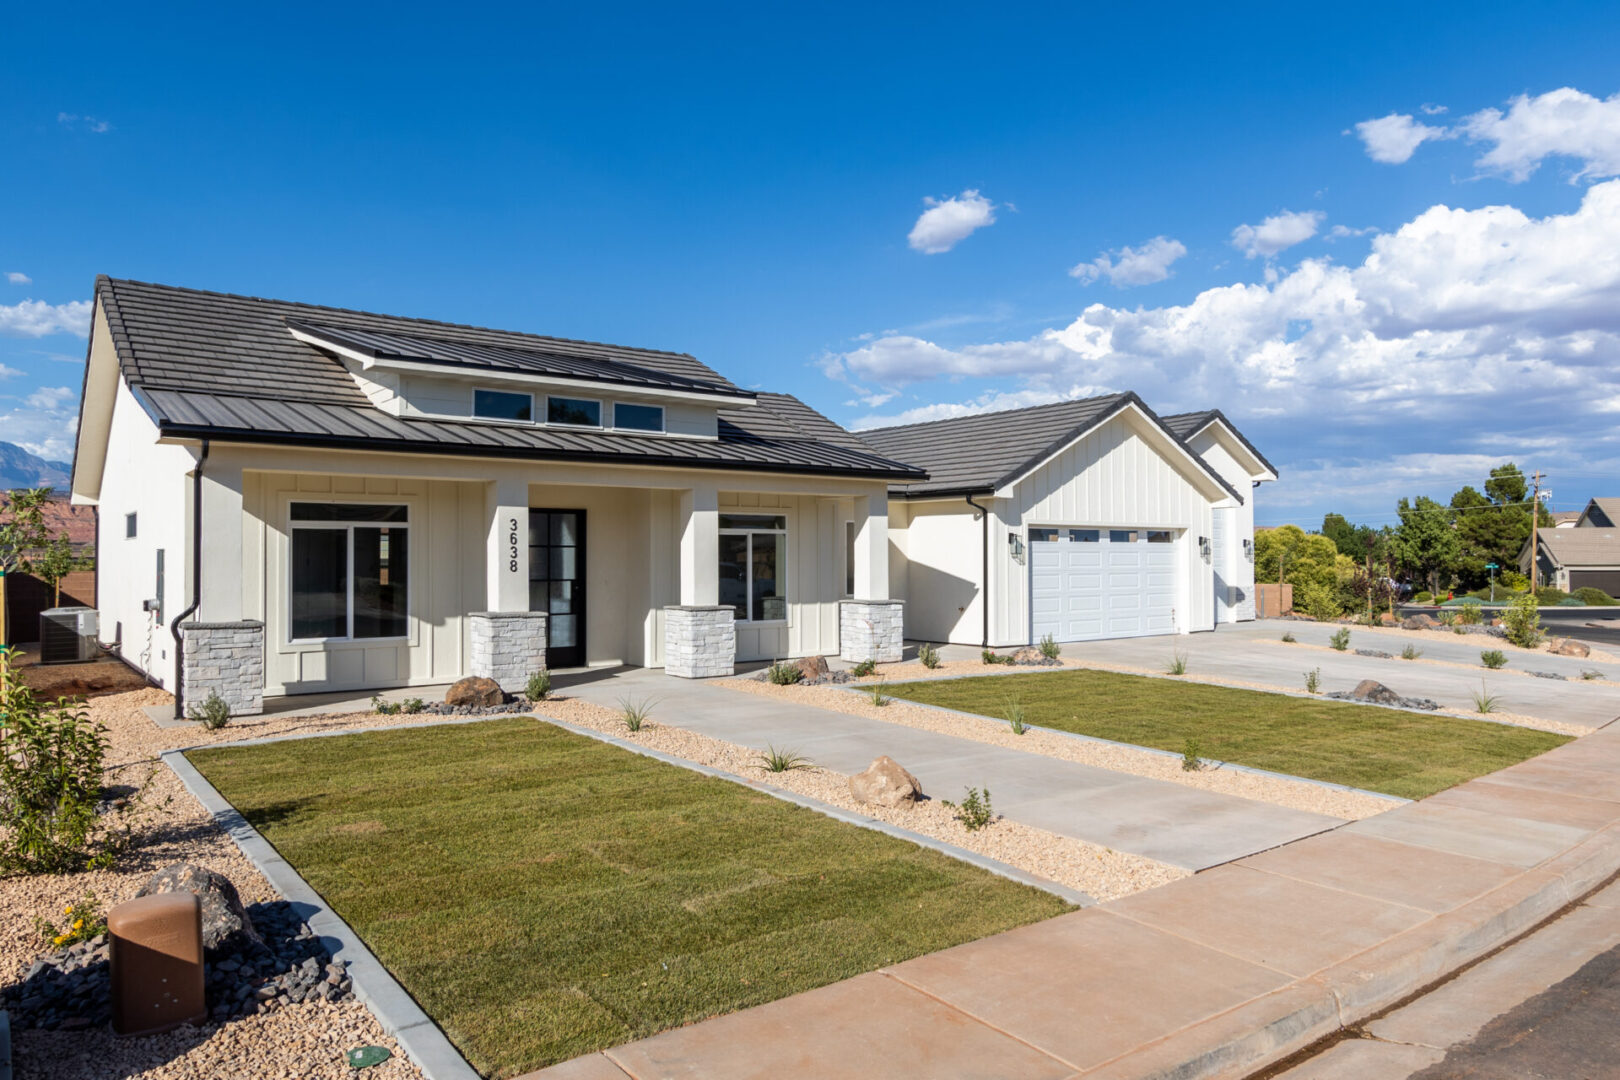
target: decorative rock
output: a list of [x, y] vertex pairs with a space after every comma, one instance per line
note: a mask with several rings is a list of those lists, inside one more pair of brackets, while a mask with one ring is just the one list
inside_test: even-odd
[[242, 904], [234, 885], [223, 875], [195, 864], [177, 863], [156, 872], [139, 891], [137, 897], [166, 893], [188, 891], [196, 895], [200, 900], [204, 950], [209, 957], [239, 952], [256, 947], [263, 948], [263, 942]]
[[798, 660], [794, 664], [800, 671], [805, 681], [816, 679], [827, 674], [829, 669], [826, 659], [819, 655], [811, 655]]
[[1402, 697], [1386, 686], [1373, 679], [1362, 680], [1352, 691], [1340, 691], [1323, 695], [1329, 698], [1428, 711], [1438, 710], [1438, 703], [1430, 699]]
[[1394, 626], [1398, 625], [1400, 621], [1393, 613], [1386, 611], [1379, 614], [1379, 621], [1381, 625], [1388, 626]]
[[1569, 638], [1557, 638], [1549, 646], [1549, 652], [1557, 655], [1570, 656], [1584, 658], [1589, 656], [1590, 648], [1585, 643]]
[[1356, 655], [1378, 658], [1392, 658], [1392, 654], [1384, 651], [1369, 649], [1354, 649]]
[[469, 676], [456, 681], [447, 691], [445, 697], [445, 704], [460, 707], [465, 706], [481, 708], [487, 708], [504, 704], [505, 696], [500, 686], [494, 679], [481, 676]]
[[1440, 624], [1428, 614], [1419, 613], [1408, 617], [1401, 622], [1401, 628], [1408, 630], [1424, 630], [1437, 628]]
[[925, 795], [919, 781], [889, 756], [885, 755], [876, 759], [865, 771], [851, 776], [849, 783], [851, 794], [858, 802], [894, 808], [910, 805]]
[[1536, 671], [1531, 671], [1530, 674], [1535, 677], [1545, 679], [1561, 681], [1567, 681], [1566, 677], [1562, 674], [1554, 672]]

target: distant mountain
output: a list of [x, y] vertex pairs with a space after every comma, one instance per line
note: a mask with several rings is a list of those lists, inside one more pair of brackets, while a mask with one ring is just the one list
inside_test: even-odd
[[0, 442], [0, 490], [51, 486], [59, 493], [64, 493], [71, 478], [71, 467], [69, 463], [48, 461], [29, 452], [20, 446], [7, 442]]

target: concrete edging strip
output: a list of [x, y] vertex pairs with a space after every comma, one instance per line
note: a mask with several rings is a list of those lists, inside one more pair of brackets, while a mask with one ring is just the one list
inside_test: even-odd
[[[480, 1074], [468, 1064], [445, 1035], [353, 931], [297, 873], [184, 756], [184, 750], [168, 750], [159, 756], [284, 898], [316, 909], [305, 920], [311, 931], [338, 943], [331, 954], [346, 963], [357, 997], [369, 1007], [387, 1034], [393, 1037], [428, 1080], [481, 1080]], [[270, 738], [214, 746], [250, 745], [285, 740]], [[298, 737], [321, 737], [315, 734]]]

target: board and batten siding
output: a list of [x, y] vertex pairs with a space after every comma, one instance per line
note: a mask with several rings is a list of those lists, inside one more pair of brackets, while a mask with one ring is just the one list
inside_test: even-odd
[[[1253, 479], [1247, 470], [1222, 443], [1211, 425], [1188, 441], [1189, 445], [1233, 488], [1243, 495], [1243, 501], [1227, 500], [1215, 505], [1227, 508], [1228, 522], [1231, 528], [1228, 538], [1226, 566], [1222, 568], [1223, 578], [1242, 596], [1232, 605], [1232, 621], [1250, 621], [1255, 619], [1255, 589], [1252, 544], [1254, 532], [1254, 493]], [[1251, 554], [1246, 556], [1243, 549], [1245, 539], [1251, 543]]]
[[845, 522], [852, 518], [852, 499], [786, 495], [758, 492], [720, 491], [719, 500], [720, 513], [778, 513], [787, 519], [787, 623], [753, 625], [742, 620], [736, 623], [737, 660], [742, 661], [773, 660], [838, 652], [838, 602], [842, 595]]

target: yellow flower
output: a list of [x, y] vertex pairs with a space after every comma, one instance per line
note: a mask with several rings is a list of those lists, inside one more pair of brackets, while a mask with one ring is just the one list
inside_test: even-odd
[[77, 920], [73, 923], [73, 927], [75, 930], [83, 928], [83, 918]]

